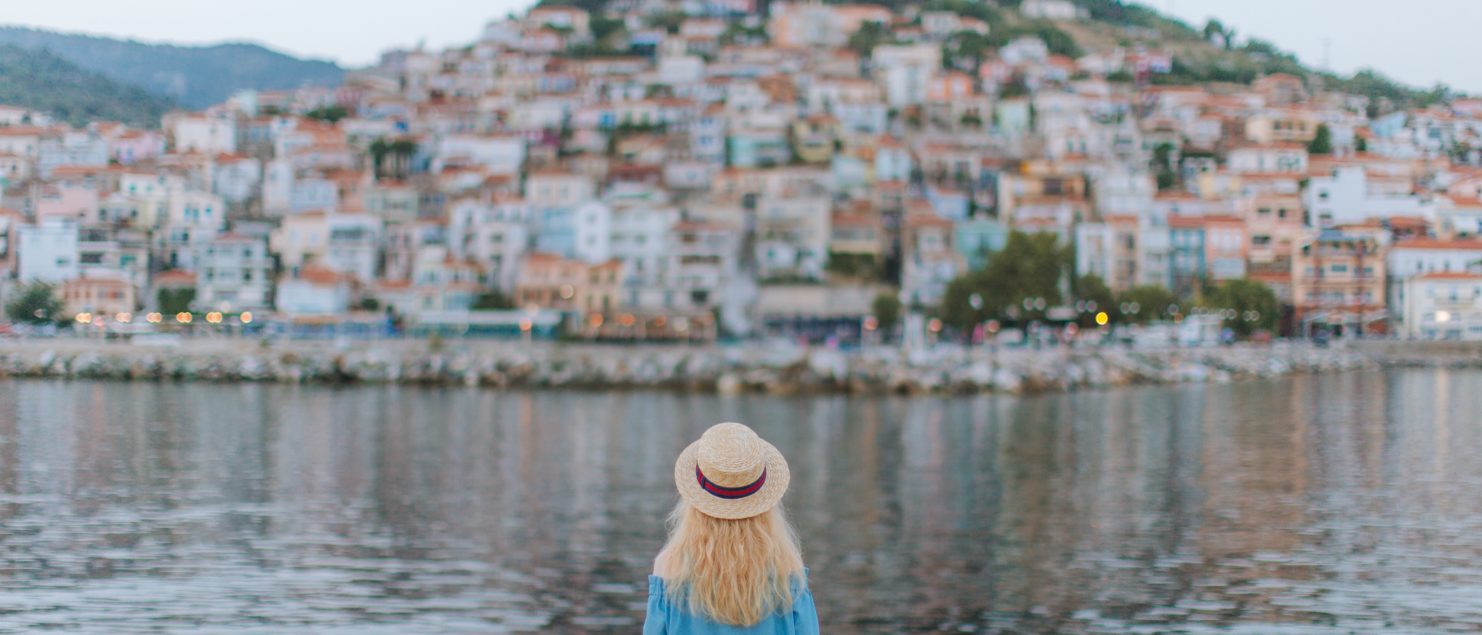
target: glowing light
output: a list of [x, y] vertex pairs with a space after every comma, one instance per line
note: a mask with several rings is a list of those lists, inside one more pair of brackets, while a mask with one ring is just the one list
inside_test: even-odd
[[561, 298], [566, 299], [571, 299], [575, 294], [575, 290], [573, 286], [568, 284], [569, 285], [563, 285], [560, 289], [560, 294]]
[[621, 325], [626, 327], [633, 326], [636, 320], [636, 318], [631, 314], [624, 314], [619, 317], [619, 322]]
[[939, 332], [943, 329], [943, 324], [941, 320], [936, 318], [934, 318], [928, 322], [928, 329], [934, 333]]
[[193, 317], [190, 313], [186, 312], [178, 312], [175, 317], [177, 322], [183, 324], [188, 324], [193, 321]]
[[873, 316], [869, 316], [864, 319], [863, 328], [868, 331], [874, 331], [878, 326], [878, 319]]
[[604, 323], [605, 319], [603, 315], [595, 313], [589, 316], [588, 321], [591, 326], [595, 328], [601, 327]]
[[86, 324], [91, 323], [92, 319], [92, 313], [83, 312], [76, 314], [75, 321], [81, 324]]
[[132, 321], [132, 317], [131, 313], [127, 312], [119, 312], [114, 316], [116, 321], [122, 323], [129, 323]]
[[220, 324], [223, 320], [223, 314], [219, 312], [209, 312], [206, 316], [206, 322], [213, 324]]
[[1098, 326], [1104, 326], [1108, 324], [1109, 320], [1109, 315], [1105, 311], [1099, 312], [1095, 315], [1095, 321]]
[[521, 319], [519, 323], [519, 327], [522, 332], [529, 332], [533, 327], [533, 323], [528, 319]]
[[253, 320], [253, 316], [251, 312], [242, 312], [238, 317], [239, 321], [243, 324], [250, 324]]
[[1435, 315], [1435, 321], [1438, 323], [1446, 323], [1450, 321], [1452, 317], [1449, 311], [1442, 310], [1438, 310]]
[[146, 315], [146, 321], [153, 324], [157, 324], [163, 322], [163, 317], [161, 313], [157, 312], [151, 312]]

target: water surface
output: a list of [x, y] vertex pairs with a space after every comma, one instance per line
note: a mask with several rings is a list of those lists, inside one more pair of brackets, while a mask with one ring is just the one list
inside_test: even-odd
[[642, 619], [646, 576], [673, 499], [672, 460], [706, 426], [721, 419], [749, 422], [789, 456], [794, 478], [786, 502], [801, 533], [826, 633], [963, 632], [994, 633], [1230, 633], [1476, 632], [1482, 617], [1482, 372], [1396, 371], [1217, 385], [1138, 389], [1025, 398], [936, 399], [719, 397], [647, 393], [510, 393], [476, 389], [57, 382], [0, 382], [0, 632], [165, 633], [634, 633]]

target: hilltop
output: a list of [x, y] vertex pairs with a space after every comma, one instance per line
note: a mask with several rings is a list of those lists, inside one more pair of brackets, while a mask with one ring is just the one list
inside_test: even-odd
[[80, 67], [45, 50], [29, 50], [7, 45], [0, 45], [0, 103], [43, 111], [75, 125], [82, 125], [95, 120], [115, 120], [139, 126], [157, 126], [163, 113], [173, 107], [171, 100], [150, 93], [138, 87], [124, 84]]
[[[1172, 71], [1152, 76], [1152, 83], [1168, 85], [1218, 83], [1248, 84], [1265, 75], [1282, 72], [1303, 78], [1311, 90], [1317, 88], [1369, 97], [1371, 114], [1438, 103], [1455, 96], [1444, 85], [1424, 90], [1408, 86], [1367, 69], [1346, 77], [1304, 65], [1296, 56], [1259, 37], [1244, 36], [1216, 21], [1196, 27], [1145, 5], [1119, 0], [1068, 0], [1082, 12], [1077, 20], [1030, 19], [1020, 12], [1023, 0], [827, 0], [825, 4], [872, 4], [886, 6], [900, 16], [917, 18], [923, 11], [948, 11], [983, 21], [990, 29], [980, 45], [998, 48], [1021, 36], [1036, 36], [1045, 42], [1051, 52], [1071, 57], [1123, 48], [1145, 47], [1169, 52], [1173, 60]], [[599, 14], [607, 11], [609, 0], [540, 0], [539, 6], [573, 6]], [[778, 1], [758, 1], [760, 11]]]
[[251, 43], [227, 43], [205, 46], [180, 46], [57, 32], [12, 26], [0, 28], [0, 43], [32, 51], [46, 50], [54, 56], [117, 82], [140, 87], [154, 95], [168, 98], [187, 108], [199, 109], [221, 102], [237, 91], [245, 89], [275, 90], [311, 86], [334, 86], [340, 83], [345, 71], [332, 62], [300, 59]]

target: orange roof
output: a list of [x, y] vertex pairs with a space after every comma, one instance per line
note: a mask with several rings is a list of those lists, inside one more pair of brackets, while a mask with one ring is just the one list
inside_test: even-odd
[[178, 270], [167, 270], [155, 275], [154, 280], [156, 284], [194, 284], [196, 281], [196, 274], [190, 271]]
[[1396, 249], [1445, 250], [1482, 251], [1482, 240], [1442, 240], [1423, 238], [1404, 240], [1396, 244], [1391, 248]]
[[1204, 218], [1195, 216], [1169, 215], [1167, 219], [1167, 223], [1170, 228], [1198, 228], [1204, 225]]
[[1413, 279], [1428, 280], [1482, 280], [1482, 273], [1462, 272], [1433, 272], [1431, 273], [1419, 274]]
[[328, 269], [319, 267], [304, 267], [299, 274], [298, 279], [312, 284], [323, 285], [336, 284], [353, 281], [353, 276]]

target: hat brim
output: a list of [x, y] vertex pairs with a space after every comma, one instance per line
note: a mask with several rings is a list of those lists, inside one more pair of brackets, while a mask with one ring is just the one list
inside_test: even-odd
[[712, 517], [731, 520], [747, 518], [761, 514], [776, 506], [785, 493], [790, 482], [790, 472], [786, 460], [772, 444], [763, 441], [765, 456], [767, 478], [760, 490], [746, 497], [737, 499], [724, 499], [711, 494], [701, 487], [695, 475], [697, 464], [696, 456], [699, 444], [698, 439], [682, 451], [677, 460], [674, 469], [675, 483], [681, 497], [700, 512]]

